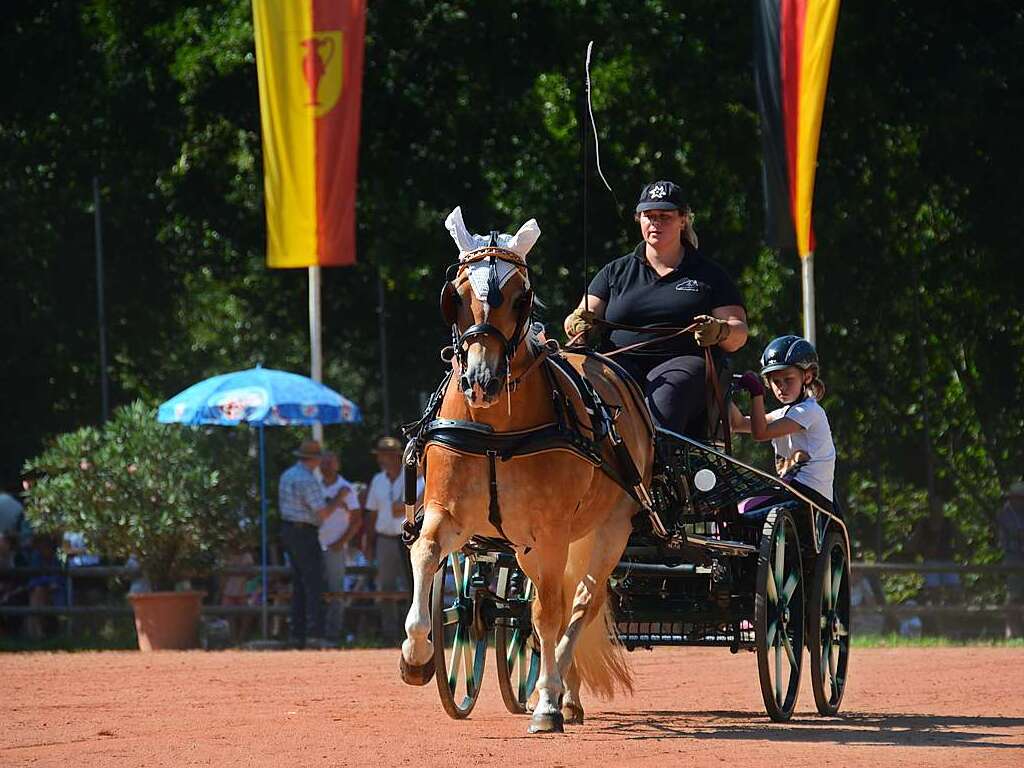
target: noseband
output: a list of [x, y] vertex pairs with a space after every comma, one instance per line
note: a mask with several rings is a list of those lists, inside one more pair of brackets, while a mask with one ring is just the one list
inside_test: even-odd
[[[497, 246], [496, 232], [491, 232], [491, 245], [471, 251], [450, 267], [441, 295], [440, 306], [442, 315], [452, 330], [452, 345], [441, 354], [448, 362], [456, 358], [464, 371], [467, 365], [468, 347], [473, 340], [481, 337], [492, 336], [501, 342], [503, 353], [496, 375], [502, 378], [508, 374], [512, 360], [521, 342], [532, 311], [534, 292], [529, 286], [529, 272], [525, 260], [517, 254]], [[473, 324], [461, 333], [458, 327], [458, 309], [464, 301], [456, 289], [455, 282], [463, 267], [484, 260], [489, 260], [489, 270], [486, 302], [492, 309], [502, 306], [505, 300], [501, 292], [496, 263], [500, 260], [522, 270], [527, 288], [521, 300], [515, 328], [511, 336], [507, 338], [498, 327], [486, 322]]]

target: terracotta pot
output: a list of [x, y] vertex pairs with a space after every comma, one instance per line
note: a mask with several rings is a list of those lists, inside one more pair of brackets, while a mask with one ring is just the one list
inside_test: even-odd
[[182, 591], [178, 592], [157, 592], [129, 594], [128, 598], [133, 608], [140, 651], [195, 648], [198, 644], [198, 630], [201, 602], [206, 593], [201, 591]]

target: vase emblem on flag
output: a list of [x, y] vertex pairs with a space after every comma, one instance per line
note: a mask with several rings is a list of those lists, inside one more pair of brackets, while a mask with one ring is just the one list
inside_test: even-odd
[[314, 107], [315, 117], [321, 117], [331, 111], [337, 103], [341, 90], [343, 76], [342, 67], [343, 56], [341, 55], [342, 35], [341, 31], [319, 31], [312, 37], [303, 40], [299, 43], [305, 52], [301, 60], [302, 70], [308, 88], [305, 107]]

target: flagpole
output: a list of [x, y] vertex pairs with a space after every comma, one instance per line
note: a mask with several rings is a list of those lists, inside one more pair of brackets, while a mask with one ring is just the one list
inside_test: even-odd
[[259, 455], [260, 514], [260, 539], [261, 587], [261, 636], [264, 641], [268, 639], [268, 574], [267, 570], [268, 560], [267, 509], [265, 455], [264, 425], [261, 421], [258, 425]]
[[[314, 381], [322, 382], [323, 378], [322, 361], [322, 330], [321, 307], [321, 269], [319, 265], [308, 266], [309, 278], [309, 315], [311, 355], [311, 377]], [[323, 438], [323, 425], [315, 422], [312, 426], [313, 439], [322, 442]]]
[[99, 343], [99, 368], [101, 395], [101, 423], [105, 423], [109, 415], [109, 395], [106, 328], [104, 290], [104, 261], [101, 201], [98, 176], [94, 176], [92, 180], [94, 207], [94, 223], [95, 237], [97, 316]]
[[388, 369], [387, 336], [386, 325], [387, 316], [385, 302], [385, 293], [382, 273], [378, 265], [377, 283], [378, 293], [378, 315], [380, 362], [381, 377], [383, 428], [385, 434], [391, 434], [390, 399]]
[[802, 270], [803, 316], [804, 336], [812, 345], [816, 343], [814, 280], [813, 260], [814, 255], [813, 251], [807, 253], [801, 260]]

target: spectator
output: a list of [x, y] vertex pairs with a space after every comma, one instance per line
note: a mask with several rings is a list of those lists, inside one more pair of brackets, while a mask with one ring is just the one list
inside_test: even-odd
[[[27, 567], [45, 571], [30, 577], [26, 585], [28, 592], [28, 602], [30, 607], [37, 608], [48, 606], [62, 606], [66, 604], [65, 578], [58, 572], [44, 572], [52, 569], [60, 571], [60, 564], [57, 554], [57, 541], [51, 536], [37, 533], [34, 537], [29, 552]], [[49, 632], [55, 631], [56, 623], [53, 616], [45, 623], [41, 615], [32, 615], [27, 617], [24, 625], [26, 637], [35, 640], [42, 639]]]
[[[253, 606], [259, 604], [259, 582], [256, 577], [239, 574], [230, 574], [224, 579], [221, 591], [221, 606]], [[223, 560], [223, 565], [230, 568], [255, 566], [255, 561], [252, 552], [239, 542], [233, 542]], [[237, 645], [245, 639], [256, 616], [250, 614], [230, 615], [228, 620], [231, 643]]]
[[[954, 559], [960, 537], [959, 532], [954, 522], [939, 512], [931, 513], [917, 523], [911, 533], [907, 548], [911, 554], [921, 556], [925, 565], [954, 565]], [[963, 590], [959, 572], [954, 571], [933, 571], [924, 574], [924, 582], [920, 595], [923, 604], [941, 606], [961, 604], [963, 600]], [[922, 618], [922, 631], [929, 635], [943, 634], [946, 623], [926, 613]]]
[[[27, 587], [12, 573], [4, 573], [3, 570], [26, 566], [26, 560], [18, 548], [16, 534], [9, 532], [0, 532], [0, 606], [25, 606], [28, 601]], [[20, 616], [0, 616], [0, 637], [16, 636], [21, 627]]]
[[318, 538], [318, 529], [322, 521], [341, 505], [340, 498], [325, 504], [321, 484], [314, 473], [322, 457], [321, 445], [316, 441], [306, 439], [294, 453], [298, 461], [282, 474], [279, 485], [279, 507], [281, 518], [281, 539], [290, 560], [292, 575], [291, 621], [291, 643], [298, 648], [325, 648], [323, 598], [323, 559]]
[[[68, 579], [69, 594], [67, 595], [69, 604], [87, 606], [95, 606], [103, 603], [107, 590], [106, 578], [94, 575], [86, 576], [76, 576]], [[63, 534], [61, 547], [66, 567], [70, 570], [97, 566], [101, 565], [101, 558], [89, 551], [83, 533], [70, 531]], [[96, 631], [100, 625], [95, 616], [86, 616], [75, 622], [76, 630]]]
[[12, 495], [6, 492], [0, 492], [0, 534], [10, 533], [20, 537], [22, 544], [26, 543], [26, 539], [30, 537], [31, 531], [24, 514], [23, 505]]
[[[377, 592], [409, 592], [412, 581], [408, 550], [402, 539], [402, 526], [405, 520], [404, 495], [404, 481], [402, 475], [402, 445], [395, 437], [382, 437], [377, 441], [374, 451], [380, 470], [372, 479], [366, 501], [366, 510], [372, 516], [375, 535], [372, 546], [376, 556], [377, 571], [376, 584]], [[378, 602], [381, 613], [381, 637], [387, 642], [397, 641], [403, 635], [401, 618], [403, 606], [398, 600], [383, 599]], [[421, 476], [417, 483], [417, 498], [422, 498], [424, 481]]]
[[[318, 537], [323, 554], [326, 585], [328, 593], [341, 592], [344, 588], [347, 544], [359, 532], [359, 501], [351, 483], [339, 474], [340, 463], [337, 455], [330, 450], [323, 454], [320, 465], [320, 478], [325, 504], [337, 501], [342, 505], [333, 511], [321, 524]], [[333, 641], [341, 639], [345, 607], [342, 599], [335, 597], [327, 602], [325, 627], [327, 639]]]
[[[1024, 482], [1019, 481], [1012, 484], [1007, 491], [1005, 504], [997, 515], [999, 541], [1003, 551], [1003, 564], [1024, 569]], [[1011, 612], [1006, 613], [1005, 635], [1007, 639], [1024, 636], [1024, 573], [1012, 573], [1007, 575], [1006, 584], [1006, 603]]]
[[885, 606], [885, 600], [884, 593], [877, 589], [877, 585], [871, 576], [860, 574], [855, 571], [851, 574], [850, 597], [851, 608], [860, 613], [856, 623], [856, 629], [858, 637], [866, 635], [880, 635], [885, 633], [885, 620], [882, 610]]

